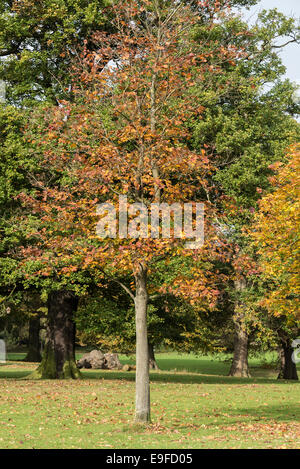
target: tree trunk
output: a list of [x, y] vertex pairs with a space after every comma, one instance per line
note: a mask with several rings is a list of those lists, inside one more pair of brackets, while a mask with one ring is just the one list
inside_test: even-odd
[[146, 423], [150, 421], [150, 394], [149, 371], [148, 343], [147, 330], [147, 306], [148, 302], [147, 285], [147, 271], [141, 264], [138, 270], [135, 274], [135, 282], [136, 286], [135, 303], [136, 325], [136, 409], [135, 420], [140, 423]]
[[54, 379], [71, 378], [76, 379], [81, 377], [80, 373], [76, 365], [75, 358], [75, 326], [73, 320], [73, 314], [76, 310], [78, 301], [72, 292], [64, 291], [57, 291], [51, 293], [48, 298], [48, 315], [47, 338], [44, 350], [42, 361], [40, 365], [28, 378], [37, 379]]
[[251, 377], [249, 370], [248, 361], [248, 336], [246, 332], [243, 328], [241, 323], [239, 319], [234, 319], [235, 327], [234, 350], [234, 355], [230, 371], [228, 376], [245, 377]]
[[29, 347], [28, 352], [24, 360], [24, 361], [31, 362], [40, 362], [41, 360], [40, 345], [40, 336], [39, 338], [40, 330], [40, 319], [38, 315], [34, 315], [36, 316], [31, 316], [29, 320]]
[[154, 349], [153, 345], [150, 343], [148, 343], [148, 347], [149, 363], [149, 369], [153, 370], [159, 370], [159, 368], [155, 358]]
[[[236, 300], [235, 311], [234, 318], [233, 318], [235, 330], [234, 343], [234, 354], [229, 376], [242, 377], [250, 377], [248, 362], [248, 343], [249, 339], [243, 323], [243, 315], [240, 310], [241, 304], [240, 300]], [[244, 278], [240, 278], [235, 281], [235, 286], [237, 294], [242, 291], [246, 288], [246, 282]]]
[[292, 348], [290, 339], [282, 332], [279, 333], [280, 339], [280, 349], [279, 353], [280, 361], [280, 370], [277, 379], [298, 380], [296, 365], [292, 360], [292, 356], [294, 349]]

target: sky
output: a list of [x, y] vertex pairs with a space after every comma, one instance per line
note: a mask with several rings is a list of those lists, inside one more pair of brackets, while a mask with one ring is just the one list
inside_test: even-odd
[[[263, 9], [269, 9], [276, 8], [283, 13], [287, 15], [292, 16], [296, 18], [300, 21], [300, 0], [261, 0], [257, 5], [253, 7], [249, 10], [244, 10], [244, 16], [248, 21], [250, 23], [255, 22], [258, 13]], [[294, 44], [290, 44], [281, 50], [280, 54], [284, 64], [287, 68], [286, 76], [293, 81], [297, 82], [300, 86], [300, 45]]]

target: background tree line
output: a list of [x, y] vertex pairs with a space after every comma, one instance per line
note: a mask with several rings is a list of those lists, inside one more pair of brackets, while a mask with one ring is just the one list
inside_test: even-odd
[[[75, 322], [81, 343], [134, 352], [137, 343], [137, 420], [146, 421], [150, 418], [149, 389], [149, 356], [154, 367], [153, 346], [168, 346], [178, 350], [202, 352], [225, 350], [234, 352], [230, 375], [249, 377], [248, 347], [263, 350], [280, 346], [281, 366], [279, 377], [296, 379], [296, 369], [291, 359], [291, 340], [298, 335], [297, 245], [297, 168], [299, 125], [295, 119], [300, 109], [295, 99], [295, 85], [283, 77], [285, 71], [277, 51], [288, 42], [300, 40], [296, 21], [274, 10], [262, 12], [255, 26], [248, 26], [238, 13], [239, 7], [254, 5], [256, 1], [232, 1], [230, 10], [225, 1], [181, 2], [150, 0], [120, 2], [25, 1], [0, 2], [0, 78], [6, 82], [6, 102], [1, 104], [0, 121], [1, 155], [0, 166], [0, 265], [1, 325], [8, 330], [30, 320], [32, 346], [39, 360], [37, 341], [40, 316], [46, 321], [47, 339], [41, 364], [33, 374], [35, 378], [76, 378], [80, 376], [75, 363]], [[192, 253], [184, 248], [183, 240], [98, 240], [95, 234], [96, 207], [99, 202], [115, 201], [119, 194], [126, 194], [131, 202], [203, 202], [206, 213], [204, 247]]]

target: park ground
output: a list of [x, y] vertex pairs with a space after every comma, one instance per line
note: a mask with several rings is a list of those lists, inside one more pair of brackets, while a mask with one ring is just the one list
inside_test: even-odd
[[[276, 380], [276, 370], [273, 363], [275, 356], [270, 355], [250, 359], [252, 378], [242, 379], [227, 376], [230, 364], [224, 357], [200, 357], [170, 353], [157, 354], [160, 371], [151, 372], [151, 405], [152, 419], [151, 424], [145, 427], [134, 424], [134, 371], [87, 370], [82, 372], [84, 379], [77, 381], [46, 380], [42, 381], [26, 380], [26, 375], [36, 368], [36, 364], [29, 364], [21, 361], [25, 354], [9, 353], [7, 363], [0, 365], [0, 448], [85, 448], [106, 449], [147, 448], [152, 449], [265, 448], [300, 449], [300, 382]], [[133, 359], [120, 355], [122, 364], [134, 363]]]

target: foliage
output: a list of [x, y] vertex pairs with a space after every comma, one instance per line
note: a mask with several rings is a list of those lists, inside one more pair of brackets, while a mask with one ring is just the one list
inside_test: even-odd
[[56, 103], [65, 96], [70, 96], [70, 80], [69, 76], [70, 56], [76, 53], [76, 48], [96, 30], [103, 28], [106, 22], [102, 13], [104, 2], [97, 0], [93, 1], [81, 0], [25, 0], [19, 1], [15, 0], [7, 2], [2, 0], [0, 4], [0, 56], [3, 58], [0, 63], [0, 78], [7, 83], [7, 99], [12, 103], [18, 103], [31, 106], [35, 101], [46, 100]]
[[[22, 139], [21, 129], [27, 118], [27, 112], [11, 106], [1, 106], [0, 122], [2, 153], [0, 164], [0, 247], [1, 299], [19, 292], [24, 288], [42, 292], [44, 300], [51, 290], [66, 287], [82, 297], [93, 288], [93, 307], [83, 323], [92, 335], [96, 330], [112, 341], [111, 330], [118, 331], [115, 340], [131, 342], [134, 336], [133, 311], [118, 289], [116, 298], [102, 298], [94, 289], [106, 287], [109, 282], [120, 281], [133, 296], [137, 293], [131, 277], [140, 260], [147, 269], [149, 298], [149, 336], [158, 344], [164, 339], [180, 347], [200, 349], [224, 345], [220, 335], [230, 336], [231, 316], [236, 295], [232, 288], [234, 276], [242, 272], [247, 276], [248, 286], [243, 296], [247, 329], [256, 332], [255, 344], [272, 342], [273, 334], [262, 309], [257, 308], [257, 300], [270, 285], [257, 280], [256, 254], [242, 228], [250, 224], [259, 199], [269, 188], [270, 164], [283, 159], [285, 147], [299, 138], [299, 124], [292, 118], [300, 111], [293, 99], [294, 85], [281, 78], [285, 70], [277, 53], [285, 42], [297, 42], [299, 38], [295, 21], [274, 10], [261, 13], [257, 24], [251, 28], [225, 6], [225, 1], [183, 2], [169, 19], [173, 2], [129, 2], [107, 8], [105, 2], [80, 0], [38, 1], [24, 0], [20, 2], [1, 2], [0, 33], [1, 64], [0, 75], [8, 84], [8, 98], [10, 102], [37, 108], [26, 131], [29, 142]], [[206, 244], [202, 250], [191, 255], [184, 250], [184, 240], [112, 240], [99, 241], [94, 234], [96, 205], [104, 201], [117, 202], [119, 194], [128, 196], [128, 202], [143, 202], [148, 208], [151, 202], [200, 201], [206, 203]], [[20, 217], [20, 205], [13, 197], [23, 191], [22, 199], [27, 216]], [[254, 0], [230, 2], [235, 6], [256, 4]], [[38, 103], [45, 100], [53, 104], [39, 107]], [[16, 256], [22, 246], [23, 260]], [[235, 259], [230, 250], [233, 244], [235, 249]], [[122, 326], [126, 325], [121, 339]]]
[[[25, 166], [28, 161], [24, 145], [22, 129], [25, 123], [27, 113], [12, 106], [7, 106], [1, 103], [0, 108], [0, 143], [1, 147], [0, 170], [0, 279], [0, 304], [9, 299], [19, 300], [16, 296], [12, 296], [21, 280], [17, 270], [17, 262], [12, 252], [22, 243], [22, 238], [17, 221], [17, 216], [20, 215], [20, 205], [15, 199], [16, 195], [22, 190], [29, 187], [29, 181], [27, 180]], [[5, 304], [5, 308], [9, 305]]]
[[[191, 43], [183, 21], [196, 22], [197, 16], [190, 16], [189, 10], [182, 7], [169, 17], [172, 2], [156, 14], [166, 18], [164, 25], [157, 28], [150, 15], [145, 24], [137, 18], [138, 7], [130, 2], [116, 12], [116, 23], [120, 29], [117, 35], [96, 34], [95, 41], [98, 46], [97, 53], [84, 53], [80, 67], [80, 82], [74, 90], [77, 99], [73, 102], [65, 102], [62, 108], [49, 109], [45, 120], [33, 121], [34, 128], [29, 135], [35, 154], [41, 165], [34, 197], [22, 196], [24, 200], [39, 217], [37, 222], [32, 219], [38, 247], [25, 250], [27, 260], [30, 253], [35, 262], [39, 262], [39, 272], [53, 281], [53, 271], [57, 277], [66, 274], [71, 279], [78, 274], [80, 268], [96, 268], [95, 278], [103, 276], [102, 271], [109, 277], [115, 269], [123, 275], [142, 262], [151, 270], [152, 260], [161, 256], [184, 254], [182, 241], [155, 239], [130, 240], [106, 239], [100, 243], [94, 233], [96, 205], [101, 201], [116, 202], [119, 194], [126, 194], [130, 202], [143, 202], [147, 207], [154, 201], [172, 202], [201, 201], [213, 167], [204, 149], [198, 154], [189, 149], [187, 142], [189, 136], [183, 125], [191, 115], [203, 113], [195, 99], [196, 85], [209, 74], [221, 72], [218, 63], [231, 61], [235, 53], [221, 46], [213, 54], [196, 42]], [[220, 247], [216, 249], [216, 232], [209, 218], [214, 216], [207, 202], [207, 241], [204, 249], [212, 255], [220, 256]], [[197, 291], [197, 297], [208, 298], [206, 288], [197, 288], [207, 280], [196, 268], [187, 291]], [[134, 22], [135, 42], [143, 53], [137, 54], [132, 45], [132, 23], [122, 22], [122, 14], [130, 16]], [[122, 65], [103, 69], [103, 65], [117, 56], [122, 58]], [[112, 82], [116, 91], [111, 93]], [[159, 42], [156, 34], [162, 34]]]
[[[287, 42], [299, 42], [299, 30], [294, 19], [286, 17], [276, 10], [262, 12], [256, 24], [252, 28], [235, 15], [225, 21], [222, 26], [214, 29], [215, 36], [222, 44], [230, 41], [232, 45], [244, 51], [233, 64], [226, 64], [226, 74], [212, 75], [210, 89], [206, 92], [199, 86], [199, 99], [205, 108], [200, 118], [189, 121], [193, 131], [193, 149], [204, 148], [213, 160], [215, 170], [212, 176], [211, 190], [207, 195], [208, 199], [223, 209], [222, 228], [232, 245], [231, 270], [229, 274], [232, 281], [227, 283], [227, 292], [232, 305], [237, 301], [242, 305], [238, 314], [242, 313], [244, 326], [250, 336], [251, 347], [275, 347], [278, 325], [271, 321], [259, 301], [269, 287], [259, 277], [259, 269], [257, 265], [257, 255], [251, 241], [244, 228], [252, 224], [254, 214], [263, 192], [271, 189], [269, 178], [272, 173], [271, 163], [284, 160], [286, 147], [299, 139], [300, 125], [293, 119], [299, 112], [299, 108], [294, 99], [295, 85], [282, 78], [285, 71], [278, 52]], [[232, 319], [228, 315], [223, 318], [223, 333], [226, 338], [227, 346], [231, 348], [231, 338], [230, 331], [233, 327]], [[244, 278], [246, 284], [243, 292], [236, 292], [233, 280], [241, 276]], [[199, 29], [197, 33], [200, 40], [204, 41], [207, 36], [205, 29]], [[219, 335], [219, 325], [214, 332]]]
[[292, 321], [299, 320], [299, 207], [299, 191], [300, 187], [299, 170], [299, 145], [291, 146], [287, 156], [287, 164], [277, 163], [272, 166], [275, 173], [270, 180], [273, 190], [270, 194], [265, 194], [260, 203], [260, 207], [253, 230], [253, 236], [257, 244], [263, 278], [268, 283], [268, 290], [265, 294], [264, 305], [276, 316], [285, 315]]

